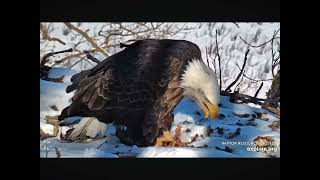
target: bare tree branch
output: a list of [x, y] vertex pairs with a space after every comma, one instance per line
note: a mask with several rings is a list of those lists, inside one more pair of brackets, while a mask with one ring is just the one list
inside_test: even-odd
[[221, 60], [219, 52], [218, 42], [217, 38], [218, 34], [218, 30], [216, 28], [216, 51], [219, 63], [219, 73], [220, 87], [220, 93], [222, 89], [222, 79], [221, 64]]
[[69, 59], [80, 57], [86, 53], [80, 52], [82, 53], [72, 54], [71, 55], [61, 58], [61, 59], [54, 62], [55, 64], [59, 64]]
[[65, 25], [70, 29], [75, 31], [83, 36], [97, 51], [102, 53], [104, 55], [108, 57], [109, 56], [111, 56], [103, 49], [101, 48], [103, 47], [98, 46], [90, 36], [89, 38], [89, 35], [85, 32], [73, 25], [71, 23], [65, 22]]
[[273, 40], [272, 38], [271, 45], [271, 51], [272, 57], [271, 55], [272, 59], [272, 67], [271, 71], [273, 78], [275, 76], [274, 71], [275, 66], [274, 65], [274, 60], [275, 62], [274, 58], [273, 47]]
[[275, 35], [279, 32], [280, 28], [276, 31], [276, 32], [274, 36], [269, 40], [259, 45], [252, 45], [248, 43], [240, 36], [239, 36], [242, 41], [249, 46], [255, 48], [260, 47], [274, 40], [274, 39], [278, 39], [281, 37], [275, 37]]
[[149, 29], [140, 31], [137, 31], [135, 32], [136, 29], [140, 27], [138, 25], [136, 28], [132, 29], [130, 29], [122, 25], [122, 23], [116, 23], [114, 24], [118, 24], [120, 29], [122, 29], [129, 33], [129, 35], [134, 35], [139, 39], [143, 38], [138, 34], [142, 33], [146, 33], [145, 32], [149, 31]]
[[270, 102], [268, 103], [279, 102], [280, 100], [280, 98], [274, 100], [270, 99], [268, 99], [256, 98], [245, 94], [241, 94], [237, 91], [231, 93], [231, 92], [222, 91], [221, 94], [222, 95], [226, 96], [230, 96], [231, 97], [230, 100], [233, 99], [233, 100], [236, 99], [240, 100], [244, 103], [249, 103], [249, 102], [260, 105], [264, 104], [261, 102]]
[[[70, 59], [80, 57], [83, 55], [87, 54], [83, 52], [78, 52], [80, 53], [72, 54], [70, 55], [60, 59], [60, 60], [55, 61], [55, 64], [58, 64]], [[119, 46], [119, 44], [113, 44], [111, 45], [106, 45], [100, 47], [102, 48], [107, 48]], [[96, 52], [98, 50], [94, 48], [90, 50], [85, 51], [87, 52], [90, 53]]]
[[256, 92], [254, 96], [254, 98], [257, 98], [257, 96], [259, 93], [259, 92], [261, 89], [263, 85], [263, 81], [260, 86]]
[[65, 45], [67, 44], [58, 38], [53, 38], [49, 36], [48, 31], [42, 23], [40, 23], [40, 31], [41, 29], [43, 39], [50, 41], [56, 41], [60, 43], [61, 44]]
[[232, 87], [238, 80], [241, 76], [244, 70], [246, 64], [247, 58], [248, 53], [249, 53], [250, 50], [249, 47], [245, 54], [244, 62], [242, 67], [241, 70], [236, 78], [225, 90], [227, 92], [229, 92]]
[[236, 22], [232, 23], [234, 24], [238, 27], [236, 28], [240, 28], [238, 24]]
[[[273, 38], [271, 42], [271, 46], [272, 62], [272, 66], [271, 70], [273, 78], [275, 76], [274, 71], [275, 67], [280, 64], [280, 60], [278, 63], [278, 61], [280, 58], [280, 51], [278, 56], [276, 59], [275, 56], [276, 52], [274, 52], [274, 48], [273, 43], [274, 45], [274, 40]], [[273, 37], [275, 37], [279, 30], [277, 31], [275, 31]], [[279, 46], [279, 43], [278, 44]]]
[[100, 149], [98, 148], [102, 147], [102, 145], [107, 143], [107, 141], [104, 142], [97, 147], [96, 149]]
[[[236, 89], [239, 87], [243, 80], [244, 75], [243, 77], [242, 75], [241, 79], [235, 88]], [[243, 74], [245, 72], [244, 70]], [[240, 90], [239, 89], [239, 91], [240, 91]]]
[[56, 54], [67, 52], [72, 52], [73, 50], [71, 47], [70, 49], [61, 51], [53, 52], [47, 54], [43, 56], [42, 60], [40, 61], [40, 65], [43, 66], [44, 66], [45, 63], [48, 62], [48, 58], [51, 56], [55, 55]]
[[82, 43], [86, 42], [87, 41], [83, 40], [84, 38], [82, 35], [80, 39], [77, 43], [71, 43], [73, 44], [73, 48], [75, 51], [79, 51], [76, 49], [77, 47], [78, 46]]
[[85, 56], [79, 59], [79, 60], [69, 67], [70, 69], [79, 63], [86, 58], [85, 57]]

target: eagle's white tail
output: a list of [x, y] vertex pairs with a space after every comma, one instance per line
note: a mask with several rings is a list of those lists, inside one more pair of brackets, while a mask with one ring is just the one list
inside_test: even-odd
[[96, 138], [100, 138], [104, 137], [106, 129], [107, 129], [107, 124], [104, 123], [93, 117], [84, 117], [82, 118], [81, 118], [78, 124], [74, 124], [73, 127], [74, 128], [72, 132], [66, 138], [72, 141], [74, 141], [82, 137]]

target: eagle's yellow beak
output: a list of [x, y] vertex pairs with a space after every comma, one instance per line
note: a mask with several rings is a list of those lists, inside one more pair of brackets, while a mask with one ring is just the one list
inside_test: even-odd
[[216, 105], [214, 105], [210, 103], [204, 103], [205, 106], [207, 106], [203, 109], [206, 120], [209, 116], [209, 114], [211, 119], [216, 119], [218, 115], [218, 106]]

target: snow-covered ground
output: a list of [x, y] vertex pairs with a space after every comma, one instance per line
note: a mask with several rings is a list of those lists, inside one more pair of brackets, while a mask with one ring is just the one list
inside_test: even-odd
[[[217, 120], [204, 120], [202, 112], [193, 101], [186, 98], [183, 99], [174, 110], [174, 122], [170, 133], [175, 134], [175, 130], [178, 125], [181, 126], [181, 141], [189, 143], [188, 147], [152, 147], [140, 148], [136, 146], [128, 146], [121, 144], [115, 134], [115, 128], [112, 124], [108, 124], [108, 128], [103, 139], [96, 140], [92, 142], [84, 143], [66, 143], [61, 141], [59, 136], [40, 141], [40, 157], [57, 157], [56, 148], [59, 150], [62, 158], [73, 157], [102, 157], [107, 158], [128, 157], [132, 156], [139, 157], [221, 157], [225, 158], [242, 157], [280, 157], [280, 128], [274, 129], [268, 127], [275, 121], [280, 121], [280, 118], [273, 114], [262, 109], [258, 106], [254, 105], [240, 104], [234, 104], [229, 102], [229, 97], [222, 96], [219, 117]], [[58, 77], [65, 75], [64, 83], [59, 83], [40, 80], [40, 128], [47, 133], [53, 134], [53, 126], [46, 123], [44, 117], [48, 115], [52, 116], [61, 114], [62, 109], [70, 104], [69, 100], [72, 96], [72, 93], [68, 94], [65, 91], [66, 86], [70, 83], [70, 77], [77, 71], [64, 68], [55, 68], [49, 71], [49, 78]], [[274, 140], [272, 148], [267, 149], [268, 152], [257, 152], [255, 148], [254, 140], [259, 137], [269, 137]], [[65, 133], [69, 127], [63, 127], [61, 132]], [[57, 108], [49, 108], [54, 105]]]

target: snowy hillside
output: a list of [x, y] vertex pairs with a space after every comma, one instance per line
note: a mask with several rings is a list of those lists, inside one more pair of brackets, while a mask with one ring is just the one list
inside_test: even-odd
[[[240, 71], [237, 65], [241, 67], [244, 60], [244, 55], [248, 47], [240, 38], [252, 45], [257, 46], [271, 39], [275, 31], [279, 31], [276, 36], [280, 37], [280, 27], [280, 23], [164, 23], [159, 26], [159, 31], [150, 31], [150, 33], [146, 33], [145, 24], [135, 26], [142, 23], [72, 23], [91, 37], [102, 46], [106, 46], [104, 41], [108, 38], [108, 44], [107, 53], [112, 54], [120, 51], [119, 42], [125, 42], [132, 39], [141, 38], [160, 38], [181, 39], [188, 40], [198, 45], [202, 52], [202, 57], [205, 62], [209, 61], [210, 67], [219, 74], [217, 59], [213, 60], [216, 56], [216, 30], [219, 52], [221, 58], [222, 84], [223, 90], [233, 81]], [[64, 45], [56, 41], [48, 41], [40, 40], [40, 57], [49, 52], [69, 49], [74, 48], [75, 52], [56, 55], [48, 65], [52, 65], [56, 67], [66, 67], [78, 70], [82, 70], [90, 68], [96, 64], [86, 59], [84, 55], [74, 57], [70, 56], [86, 50], [91, 50], [92, 46], [83, 37], [77, 33], [69, 30], [65, 24], [61, 23], [42, 23], [48, 26], [48, 31], [51, 37], [58, 38], [66, 44]], [[245, 69], [245, 73], [250, 79], [244, 77], [239, 87], [241, 93], [253, 96], [260, 84], [256, 80], [266, 80], [257, 98], [266, 98], [266, 92], [270, 89], [272, 76], [271, 67], [272, 52], [270, 43], [255, 48], [251, 47], [248, 56], [248, 61]], [[273, 40], [275, 57], [279, 54], [280, 48], [280, 38]], [[106, 56], [98, 52], [92, 53], [98, 60], [104, 60]], [[52, 62], [61, 60], [66, 60], [61, 63], [56, 64]], [[131, 31], [142, 32], [130, 35]], [[167, 33], [162, 33], [168, 29], [172, 31]], [[123, 32], [128, 32], [126, 35], [120, 36]], [[72, 58], [63, 59], [67, 56]], [[217, 69], [216, 71], [213, 64], [215, 64]], [[174, 30], [181, 28], [181, 31]]]
[[[221, 96], [219, 117], [216, 121], [203, 119], [203, 113], [194, 102], [186, 98], [182, 100], [174, 110], [174, 122], [170, 133], [175, 134], [176, 127], [181, 126], [181, 140], [187, 144], [187, 147], [152, 147], [140, 148], [136, 146], [128, 146], [121, 144], [115, 134], [115, 127], [110, 123], [104, 137], [105, 138], [86, 143], [67, 143], [60, 140], [60, 136], [40, 140], [40, 157], [57, 157], [56, 149], [62, 157], [104, 157], [108, 158], [127, 157], [224, 157], [228, 158], [237, 157], [280, 157], [280, 118], [273, 114], [262, 109], [257, 106], [254, 107], [246, 104], [235, 104], [229, 102], [229, 97]], [[78, 71], [62, 68], [55, 68], [49, 71], [49, 78], [59, 77], [65, 74], [64, 83], [59, 83], [40, 80], [40, 128], [46, 133], [53, 134], [53, 126], [46, 123], [44, 119], [47, 115], [53, 116], [61, 113], [62, 109], [70, 104], [69, 100], [73, 93], [67, 94], [65, 91], [66, 86], [70, 83], [70, 76]], [[256, 143], [260, 147], [264, 147], [267, 152], [256, 152]], [[64, 133], [69, 129], [63, 126], [62, 133]]]

